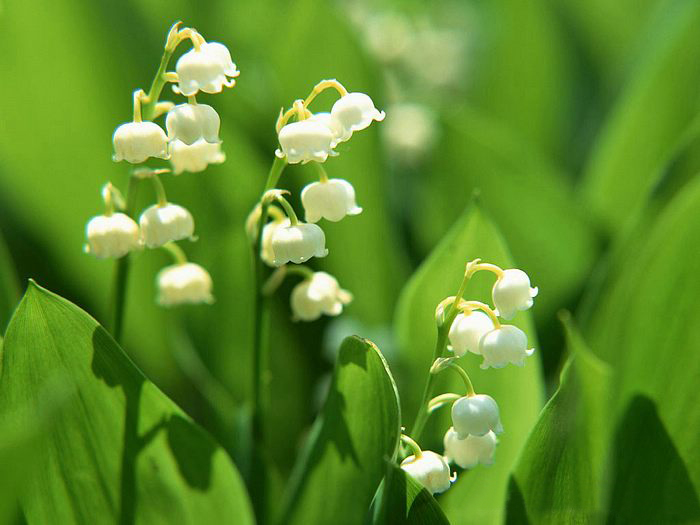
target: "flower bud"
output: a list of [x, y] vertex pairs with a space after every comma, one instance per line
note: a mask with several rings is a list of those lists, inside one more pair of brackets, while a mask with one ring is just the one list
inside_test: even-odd
[[498, 405], [492, 397], [482, 394], [467, 396], [459, 398], [452, 406], [452, 418], [453, 426], [458, 435], [459, 439], [464, 439], [469, 435], [482, 436], [492, 431], [498, 434], [503, 432], [503, 428], [500, 421]]
[[214, 108], [205, 104], [195, 104], [185, 103], [176, 106], [167, 113], [166, 120], [166, 127], [168, 134], [168, 139], [172, 141], [177, 139], [187, 145], [191, 145], [201, 139], [212, 144], [221, 143], [219, 136], [220, 118]]
[[332, 148], [338, 143], [348, 140], [351, 134], [347, 134], [343, 127], [337, 120], [333, 118], [329, 112], [320, 112], [312, 115], [308, 120], [313, 122], [317, 122], [322, 124], [331, 130], [334, 138], [332, 144]]
[[289, 262], [293, 262], [299, 264], [304, 262], [312, 257], [324, 257], [329, 253], [325, 246], [325, 235], [320, 227], [314, 224], [299, 223], [295, 225], [283, 226], [276, 228], [272, 234], [271, 243], [272, 253], [274, 254], [273, 265], [280, 266]]
[[338, 281], [331, 275], [325, 272], [315, 272], [311, 277], [296, 285], [291, 294], [290, 301], [293, 314], [296, 319], [304, 321], [313, 321], [317, 319], [323, 314], [331, 316], [337, 316], [342, 312], [343, 306], [352, 301], [352, 294], [340, 288]]
[[524, 359], [532, 355], [535, 349], [527, 349], [527, 337], [525, 333], [517, 327], [510, 325], [502, 325], [500, 328], [492, 330], [483, 336], [480, 342], [480, 349], [484, 360], [480, 366], [483, 370], [490, 367], [497, 368], [502, 368], [510, 363], [520, 366], [524, 366]]
[[212, 303], [214, 299], [212, 295], [212, 280], [208, 272], [199, 265], [192, 263], [183, 263], [165, 267], [157, 274], [158, 298], [158, 303], [163, 306], [171, 306], [190, 303]]
[[324, 162], [328, 157], [338, 155], [333, 149], [335, 139], [333, 133], [329, 127], [318, 121], [309, 119], [287, 124], [281, 128], [278, 136], [281, 148], [277, 150], [276, 155], [280, 157], [286, 156], [288, 164], [302, 163], [306, 163], [310, 161]]
[[462, 468], [467, 469], [475, 468], [478, 464], [487, 465], [492, 465], [494, 453], [497, 443], [497, 438], [494, 432], [490, 431], [482, 436], [478, 436], [470, 435], [463, 439], [459, 438], [457, 433], [452, 426], [446, 433], [444, 437], [445, 456], [448, 461], [452, 461]]
[[385, 113], [377, 110], [371, 98], [367, 95], [363, 93], [349, 93], [336, 101], [331, 110], [331, 117], [341, 125], [344, 131], [343, 135], [339, 138], [341, 142], [349, 139], [353, 132], [367, 128], [373, 121], [382, 121], [385, 117]]
[[451, 477], [449, 465], [444, 457], [432, 451], [423, 451], [421, 455], [417, 458], [412, 455], [403, 460], [401, 464], [401, 468], [433, 494], [443, 492], [450, 488], [451, 483], [455, 478]]
[[173, 167], [173, 174], [178, 175], [185, 171], [190, 172], [200, 172], [206, 169], [209, 164], [219, 164], [225, 161], [226, 155], [221, 150], [221, 145], [209, 143], [202, 139], [195, 142], [191, 145], [187, 145], [179, 140], [175, 140], [170, 143], [170, 161]]
[[119, 161], [125, 160], [133, 164], [145, 162], [149, 157], [168, 159], [167, 144], [167, 138], [162, 128], [153, 122], [131, 122], [120, 125], [115, 131], [113, 137], [113, 144], [115, 152], [112, 160]]
[[223, 90], [223, 86], [232, 87], [236, 84], [232, 77], [238, 76], [239, 72], [232, 61], [228, 49], [222, 44], [214, 42], [202, 44], [199, 50], [195, 48], [182, 55], [176, 63], [176, 72], [178, 76], [178, 86], [174, 90], [185, 96], [193, 96], [200, 90], [206, 93], [218, 93]]
[[142, 214], [139, 220], [142, 238], [145, 245], [150, 248], [154, 248], [159, 247], [169, 242], [192, 237], [194, 232], [194, 221], [192, 216], [188, 210], [176, 204], [169, 203], [163, 206], [154, 205], [146, 209]]
[[135, 221], [123, 213], [114, 213], [110, 215], [100, 215], [92, 218], [88, 223], [86, 229], [87, 240], [86, 251], [99, 258], [119, 258], [136, 249], [140, 248], [139, 229]]
[[347, 181], [342, 179], [330, 179], [330, 180], [311, 183], [302, 190], [301, 198], [305, 211], [306, 222], [317, 223], [322, 217], [335, 223], [347, 215], [356, 215], [362, 212], [362, 208], [358, 207], [356, 203], [354, 187]]
[[453, 351], [456, 356], [461, 357], [468, 351], [476, 354], [480, 354], [479, 343], [483, 335], [494, 329], [493, 323], [489, 316], [480, 311], [473, 311], [458, 314], [454, 320], [449, 332], [449, 340]]
[[504, 271], [502, 276], [498, 278], [493, 288], [492, 294], [495, 307], [498, 311], [498, 315], [504, 319], [509, 320], [513, 318], [517, 311], [529, 309], [533, 304], [533, 299], [538, 293], [538, 288], [530, 288], [530, 280], [527, 274], [521, 270], [517, 269], [508, 269]]

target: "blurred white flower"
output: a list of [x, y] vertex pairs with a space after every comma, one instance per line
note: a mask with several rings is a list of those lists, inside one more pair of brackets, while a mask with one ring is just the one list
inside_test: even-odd
[[166, 120], [166, 127], [169, 141], [179, 140], [187, 145], [191, 145], [197, 141], [202, 140], [213, 144], [222, 142], [219, 137], [220, 118], [214, 108], [205, 104], [197, 104], [185, 103], [176, 106], [167, 113]]
[[178, 86], [172, 89], [185, 96], [195, 95], [200, 90], [206, 93], [220, 93], [224, 87], [232, 87], [236, 84], [234, 78], [240, 74], [232, 60], [229, 50], [222, 44], [214, 42], [201, 44], [200, 49], [194, 48], [181, 56], [176, 64], [176, 72], [178, 76]]
[[123, 213], [114, 213], [110, 215], [101, 215], [93, 217], [86, 226], [87, 245], [85, 251], [99, 258], [119, 258], [140, 247], [139, 228], [135, 221]]
[[317, 319], [323, 314], [331, 316], [337, 316], [342, 312], [343, 306], [351, 302], [352, 294], [346, 290], [340, 288], [338, 281], [331, 275], [325, 272], [315, 272], [311, 277], [296, 285], [292, 291], [290, 301], [293, 314], [296, 319], [304, 321], [313, 321]]
[[300, 264], [313, 257], [324, 257], [329, 253], [325, 246], [325, 235], [322, 229], [314, 224], [299, 223], [295, 225], [283, 226], [276, 227], [272, 234], [270, 246], [274, 257], [273, 262], [274, 266], [281, 266], [289, 262]]
[[385, 113], [377, 109], [369, 96], [363, 93], [356, 92], [346, 94], [336, 101], [331, 110], [331, 118], [340, 124], [344, 132], [339, 141], [345, 141], [349, 139], [353, 132], [367, 128], [374, 121], [382, 121], [385, 117]]
[[139, 220], [142, 239], [145, 245], [150, 248], [154, 248], [159, 247], [169, 242], [192, 237], [194, 232], [194, 221], [190, 212], [183, 207], [172, 203], [168, 203], [162, 206], [156, 204], [146, 209], [142, 214]]
[[217, 143], [213, 144], [202, 139], [195, 142], [191, 145], [187, 145], [179, 140], [172, 141], [169, 146], [170, 154], [170, 161], [173, 167], [173, 174], [178, 175], [185, 171], [190, 172], [200, 172], [206, 169], [209, 164], [218, 164], [223, 163], [226, 159], [226, 155], [221, 150], [221, 144]]
[[494, 329], [494, 325], [489, 316], [480, 311], [473, 311], [458, 314], [455, 318], [449, 332], [449, 339], [452, 350], [456, 356], [461, 357], [468, 351], [476, 354], [480, 354], [479, 342], [486, 333]]
[[167, 142], [167, 136], [161, 127], [152, 122], [130, 122], [121, 125], [116, 129], [113, 135], [113, 144], [115, 152], [113, 157], [114, 161], [120, 161], [125, 160], [131, 164], [142, 163], [150, 157], [168, 159]]
[[281, 158], [286, 156], [288, 164], [302, 163], [306, 163], [310, 161], [324, 162], [328, 157], [338, 155], [333, 149], [336, 139], [330, 127], [319, 120], [313, 118], [287, 124], [280, 129], [278, 136], [281, 148], [277, 150], [276, 155]]
[[158, 303], [163, 306], [171, 306], [190, 303], [210, 303], [214, 301], [212, 294], [212, 279], [207, 271], [199, 265], [192, 263], [182, 263], [165, 267], [157, 274], [158, 298]]
[[510, 325], [502, 325], [501, 327], [493, 330], [484, 335], [480, 342], [480, 349], [484, 360], [480, 366], [483, 369], [490, 368], [502, 368], [510, 363], [523, 367], [525, 358], [533, 355], [534, 349], [527, 349], [527, 337], [525, 333], [517, 327]]
[[446, 433], [444, 437], [445, 456], [448, 460], [453, 462], [465, 469], [470, 469], [475, 467], [479, 464], [486, 465], [492, 465], [494, 454], [498, 440], [495, 433], [491, 431], [482, 436], [470, 435], [463, 439], [459, 438], [458, 434], [452, 426]]
[[527, 274], [521, 270], [517, 269], [507, 269], [503, 273], [497, 280], [492, 291], [494, 306], [498, 311], [498, 315], [508, 320], [512, 319], [518, 311], [529, 309], [533, 304], [533, 299], [538, 293], [538, 288], [531, 288], [530, 284], [530, 280]]
[[453, 426], [460, 439], [464, 439], [469, 435], [482, 436], [492, 431], [498, 434], [503, 432], [503, 428], [500, 421], [499, 410], [497, 403], [492, 397], [484, 394], [477, 394], [459, 398], [452, 406], [452, 418]]
[[429, 151], [435, 143], [438, 133], [435, 114], [427, 107], [419, 104], [407, 103], [399, 103], [392, 106], [387, 110], [391, 116], [382, 128], [383, 137], [387, 144], [400, 160], [407, 160], [411, 161]]
[[449, 465], [444, 457], [432, 451], [422, 451], [420, 457], [410, 456], [403, 460], [401, 464], [401, 468], [433, 494], [443, 492], [450, 488], [451, 482], [455, 479], [451, 475]]
[[347, 215], [356, 215], [362, 212], [362, 208], [357, 207], [354, 188], [348, 181], [341, 179], [331, 179], [326, 181], [314, 182], [304, 187], [301, 194], [302, 203], [305, 210], [305, 217], [307, 222], [316, 223], [322, 218], [335, 222], [339, 221]]
[[386, 12], [378, 14], [371, 14], [363, 19], [361, 23], [365, 37], [364, 42], [370, 52], [379, 60], [383, 62], [389, 62], [398, 58], [405, 52], [410, 42], [412, 28], [406, 16], [399, 12]]

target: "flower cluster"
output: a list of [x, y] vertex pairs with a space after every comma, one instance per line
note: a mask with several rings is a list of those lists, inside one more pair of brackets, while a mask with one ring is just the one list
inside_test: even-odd
[[[225, 160], [219, 135], [220, 117], [212, 106], [198, 103], [195, 96], [201, 91], [208, 94], [221, 93], [225, 87], [232, 88], [239, 73], [226, 46], [220, 43], [208, 42], [194, 29], [182, 28], [178, 22], [169, 32], [162, 62], [148, 94], [139, 89], [134, 92], [133, 120], [118, 126], [113, 135], [114, 161], [125, 161], [131, 164], [141, 164], [152, 158], [169, 160], [174, 174], [203, 171], [209, 164], [218, 164]], [[212, 302], [212, 280], [205, 269], [187, 260], [182, 250], [172, 243], [185, 239], [194, 239], [194, 220], [190, 212], [182, 206], [168, 202], [163, 185], [159, 176], [172, 170], [141, 167], [131, 173], [130, 187], [143, 179], [150, 179], [154, 186], [158, 202], [143, 211], [137, 223], [130, 215], [130, 204], [111, 183], [103, 189], [106, 212], [88, 221], [86, 251], [100, 258], [119, 258], [141, 248], [166, 248], [174, 255], [177, 264], [163, 269], [157, 276], [159, 304], [166, 306], [188, 303]], [[188, 97], [185, 103], [160, 102], [159, 97], [164, 85], [172, 81], [174, 93]], [[189, 40], [193, 47], [178, 59], [174, 72], [166, 72], [167, 65], [178, 44]], [[165, 130], [153, 120], [165, 114]]]
[[[444, 393], [430, 400], [422, 413], [425, 417], [440, 406], [451, 403], [452, 426], [444, 435], [444, 457], [432, 452], [415, 453], [420, 448], [405, 435], [415, 452], [400, 465], [434, 494], [450, 487], [450, 470], [444, 466], [452, 462], [465, 469], [471, 469], [479, 464], [492, 465], [498, 434], [503, 433], [498, 404], [490, 395], [476, 393], [466, 372], [455, 361], [470, 352], [484, 357], [480, 368], [502, 368], [510, 364], [523, 367], [525, 358], [533, 355], [534, 349], [528, 347], [527, 335], [516, 326], [501, 324], [499, 317], [510, 321], [518, 311], [530, 309], [538, 290], [531, 287], [528, 275], [520, 269], [504, 269], [492, 264], [482, 263], [477, 259], [467, 264], [464, 280], [457, 296], [444, 299], [436, 308], [436, 318], [439, 331], [446, 335], [449, 342], [447, 349], [453, 353], [452, 358], [438, 355], [431, 369], [431, 375], [449, 368], [458, 372], [464, 380], [467, 391], [466, 395]], [[464, 300], [462, 294], [471, 276], [481, 270], [493, 272], [497, 278], [492, 290], [492, 298], [495, 309], [481, 302]]]

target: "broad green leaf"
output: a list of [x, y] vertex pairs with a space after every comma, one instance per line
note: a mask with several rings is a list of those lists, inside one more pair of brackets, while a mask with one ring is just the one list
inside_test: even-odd
[[611, 374], [609, 367], [588, 350], [578, 334], [570, 324], [567, 316], [565, 323], [570, 357], [562, 373], [559, 388], [544, 408], [536, 425], [526, 443], [510, 483], [507, 518], [507, 523], [589, 523], [599, 521], [604, 511], [603, 505], [605, 490], [604, 470], [610, 427], [611, 406], [610, 399]]
[[[506, 267], [512, 267], [513, 263], [502, 238], [495, 226], [487, 219], [477, 206], [473, 204], [462, 216], [411, 279], [400, 297], [396, 318], [396, 330], [403, 381], [399, 385], [407, 418], [415, 417], [420, 394], [432, 362], [436, 336], [435, 309], [440, 300], [456, 293], [463, 276], [466, 262], [476, 258]], [[498, 370], [481, 370], [479, 357], [471, 354], [459, 360], [471, 377], [477, 392], [489, 394], [497, 400], [506, 432], [502, 435], [493, 466], [462, 473], [455, 484], [439, 499], [452, 523], [499, 523], [502, 519], [508, 478], [520, 449], [537, 417], [542, 405], [543, 389], [538, 356], [529, 359], [524, 368], [510, 367]], [[425, 448], [442, 451], [442, 437], [449, 426], [449, 410], [443, 409], [429, 419], [421, 444]], [[493, 284], [493, 275], [480, 272], [470, 282], [465, 298], [491, 303], [490, 290]], [[435, 393], [450, 392], [464, 393], [464, 385], [447, 370]], [[517, 314], [513, 323], [527, 332], [531, 346], [538, 347], [529, 312]], [[540, 294], [548, 294], [547, 288], [540, 288]], [[410, 429], [411, 419], [405, 419], [404, 423]], [[533, 308], [538, 308], [538, 298]]]
[[615, 467], [611, 475], [610, 513], [621, 522], [692, 522], [700, 520], [700, 452], [697, 445], [700, 440], [700, 417], [694, 396], [700, 371], [700, 333], [697, 329], [697, 298], [700, 293], [700, 261], [693, 250], [700, 242], [700, 180], [696, 179], [671, 201], [643, 239], [621, 252], [602, 288], [601, 297], [593, 311], [585, 333], [592, 349], [613, 366], [616, 374], [616, 393], [617, 425], [613, 447]]
[[583, 183], [584, 196], [605, 228], [614, 234], [619, 233], [644, 205], [659, 177], [660, 171], [670, 152], [697, 113], [700, 81], [700, 34], [697, 30], [700, 20], [700, 4], [692, 0], [677, 0], [659, 15], [652, 41], [641, 55], [605, 125], [592, 152]]
[[308, 441], [295, 466], [278, 521], [287, 524], [333, 523], [339, 520], [348, 523], [360, 523], [367, 513], [370, 504], [385, 471], [384, 458], [393, 457], [400, 434], [400, 414], [396, 388], [386, 363], [378, 348], [372, 342], [356, 337], [349, 337], [343, 342], [326, 402], [310, 433]]
[[20, 290], [17, 275], [14, 267], [14, 263], [11, 257], [3, 237], [2, 232], [0, 232], [0, 341], [4, 332], [6, 326], [20, 298]]
[[[2, 377], [0, 381], [0, 401], [6, 410], [37, 402], [42, 386], [58, 374], [67, 377], [76, 390], [75, 402], [66, 407], [47, 438], [40, 462], [44, 475], [32, 478], [21, 504], [29, 522], [94, 523], [96, 517], [109, 522], [165, 523], [226, 522], [253, 523], [248, 499], [236, 468], [222, 449], [180, 409], [145, 378], [99, 324], [76, 306], [31, 282], [25, 295], [9, 326], [4, 344]], [[25, 418], [19, 418], [15, 424], [21, 426]]]

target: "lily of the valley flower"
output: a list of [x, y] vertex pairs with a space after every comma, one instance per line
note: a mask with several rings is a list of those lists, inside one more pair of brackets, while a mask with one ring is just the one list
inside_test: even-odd
[[449, 340], [453, 351], [456, 356], [460, 357], [464, 355], [469, 351], [476, 354], [481, 354], [479, 344], [481, 339], [485, 334], [494, 329], [494, 324], [490, 317], [481, 311], [467, 311], [457, 315], [452, 324], [449, 333]]
[[480, 350], [484, 360], [480, 366], [483, 369], [490, 368], [502, 368], [509, 364], [513, 364], [519, 366], [523, 366], [525, 358], [531, 356], [535, 348], [527, 349], [527, 337], [525, 333], [517, 327], [510, 325], [503, 325], [491, 331], [483, 336], [480, 343]]
[[315, 113], [307, 120], [320, 123], [329, 128], [334, 138], [332, 144], [332, 148], [338, 143], [347, 140], [350, 136], [345, 137], [346, 133], [340, 122], [333, 118], [330, 112], [318, 112], [320, 113]]
[[275, 266], [275, 257], [272, 246], [272, 239], [276, 230], [281, 227], [289, 227], [291, 223], [287, 217], [283, 219], [277, 220], [267, 223], [263, 228], [262, 238], [261, 255], [262, 260], [269, 266]]
[[358, 207], [356, 203], [354, 187], [347, 181], [342, 179], [332, 179], [309, 184], [302, 190], [301, 198], [305, 211], [306, 221], [316, 224], [322, 217], [333, 222], [337, 222], [347, 215], [356, 215], [362, 212], [362, 208]]
[[117, 161], [125, 160], [131, 164], [141, 163], [152, 157], [168, 159], [167, 142], [167, 136], [161, 127], [152, 122], [130, 122], [121, 125], [116, 129], [113, 135], [113, 144], [115, 152], [113, 159]]
[[317, 319], [323, 314], [331, 316], [337, 316], [342, 312], [343, 306], [352, 301], [352, 294], [346, 290], [340, 288], [338, 281], [331, 275], [325, 272], [315, 272], [311, 277], [296, 285], [291, 294], [290, 301], [293, 314], [295, 318], [304, 321], [313, 321]]
[[346, 94], [336, 101], [331, 110], [331, 115], [332, 119], [339, 123], [343, 130], [343, 134], [339, 137], [339, 141], [345, 141], [349, 139], [353, 132], [367, 128], [374, 121], [382, 121], [385, 117], [385, 113], [377, 109], [369, 96], [363, 93], [356, 92]]
[[221, 144], [217, 143], [209, 143], [202, 139], [188, 145], [178, 140], [172, 141], [169, 146], [170, 152], [170, 161], [173, 167], [173, 174], [178, 175], [185, 171], [190, 172], [200, 172], [206, 169], [209, 164], [218, 164], [223, 163], [226, 159], [226, 155], [221, 150]]
[[231, 59], [230, 53], [225, 45], [216, 42], [202, 43], [199, 49], [194, 48], [181, 56], [176, 65], [176, 71], [178, 78], [178, 86], [173, 89], [185, 96], [193, 96], [199, 91], [212, 94], [221, 92], [224, 87], [232, 87], [236, 84], [234, 79], [240, 73]]
[[181, 206], [170, 203], [161, 206], [157, 204], [146, 209], [142, 214], [139, 220], [142, 238], [145, 245], [150, 248], [155, 248], [170, 242], [192, 237], [194, 232], [194, 221], [190, 212]]
[[135, 221], [123, 213], [113, 213], [109, 215], [100, 215], [92, 218], [88, 223], [86, 229], [87, 242], [86, 251], [99, 258], [119, 258], [140, 247], [139, 228]]
[[338, 155], [333, 149], [335, 142], [335, 136], [329, 127], [320, 121], [312, 119], [308, 119], [287, 124], [280, 129], [278, 136], [281, 148], [276, 151], [277, 157], [286, 157], [289, 164], [306, 163], [310, 161], [323, 162], [330, 156]]
[[451, 475], [449, 464], [444, 457], [434, 452], [425, 450], [427, 451], [422, 451], [421, 455], [417, 457], [412, 455], [403, 460], [401, 464], [401, 468], [433, 494], [443, 492], [450, 488], [451, 482], [456, 479]]
[[518, 311], [529, 309], [533, 304], [533, 299], [538, 293], [538, 289], [530, 287], [530, 280], [527, 274], [521, 270], [517, 269], [507, 269], [499, 277], [494, 285], [492, 293], [494, 305], [498, 312], [499, 316], [507, 320], [512, 319]]
[[169, 141], [178, 140], [187, 145], [191, 145], [197, 141], [202, 140], [213, 144], [222, 142], [219, 137], [220, 118], [214, 108], [205, 104], [196, 104], [186, 103], [176, 106], [167, 113], [166, 120], [166, 125]]
[[157, 274], [158, 301], [161, 306], [174, 306], [180, 304], [195, 303], [212, 303], [214, 299], [212, 295], [212, 280], [208, 272], [199, 265], [192, 263], [183, 263], [165, 267]]
[[453, 426], [459, 438], [464, 439], [469, 435], [482, 436], [492, 431], [498, 434], [503, 432], [503, 428], [500, 421], [499, 410], [496, 401], [490, 396], [483, 394], [477, 394], [459, 398], [452, 406], [452, 418]]
[[470, 435], [463, 439], [459, 438], [458, 434], [452, 426], [446, 433], [444, 437], [445, 456], [448, 460], [453, 462], [465, 469], [470, 469], [475, 467], [479, 464], [486, 465], [491, 465], [494, 461], [493, 457], [496, 447], [498, 441], [495, 433], [491, 431], [482, 436]]
[[300, 264], [306, 261], [312, 257], [324, 257], [329, 253], [325, 246], [325, 235], [322, 229], [314, 224], [299, 223], [294, 225], [277, 227], [272, 234], [270, 246], [273, 254], [273, 265], [280, 266], [289, 262]]

